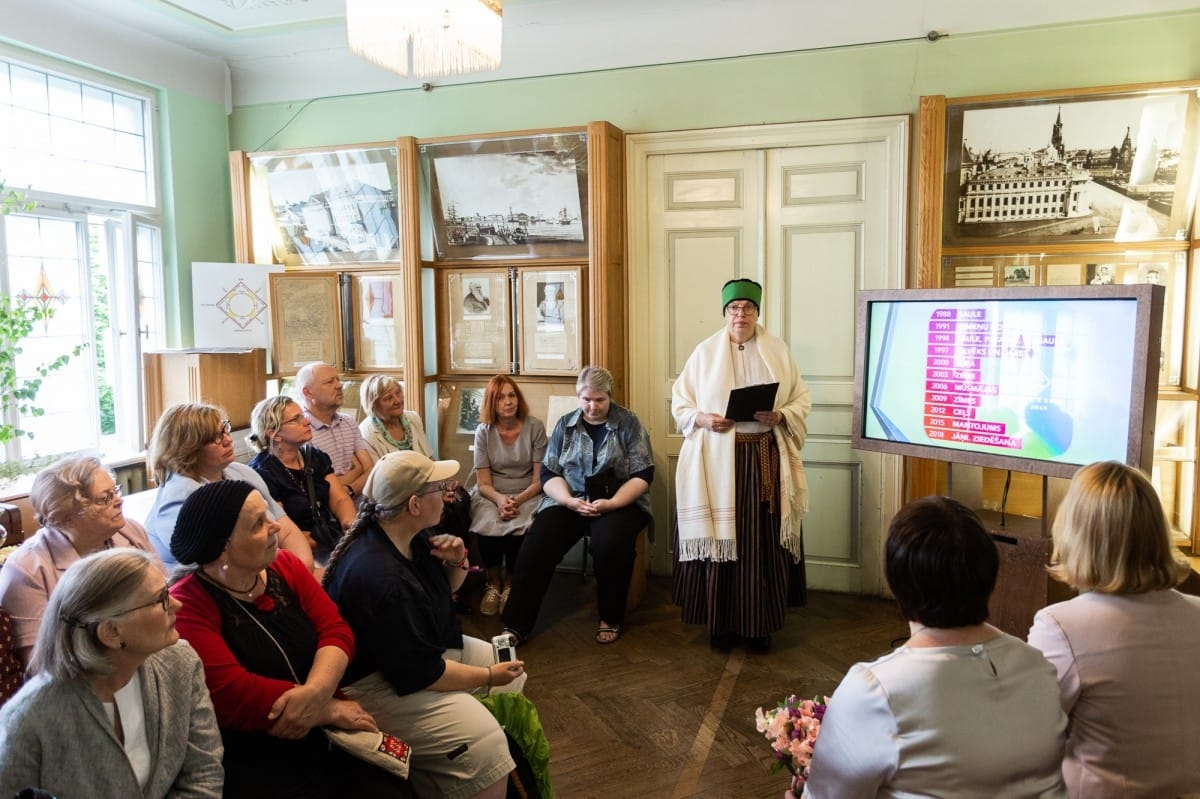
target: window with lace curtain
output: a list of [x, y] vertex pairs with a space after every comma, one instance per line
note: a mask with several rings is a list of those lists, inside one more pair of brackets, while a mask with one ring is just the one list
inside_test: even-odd
[[52, 309], [53, 316], [26, 339], [16, 362], [20, 377], [34, 377], [36, 367], [84, 346], [65, 366], [46, 377], [35, 401], [44, 414], [20, 416], [12, 409], [6, 421], [32, 433], [5, 445], [1, 477], [35, 469], [47, 460], [70, 452], [93, 451], [110, 460], [139, 452], [145, 437], [141, 412], [141, 350], [161, 346], [163, 329], [161, 220], [154, 141], [155, 101], [153, 91], [70, 66], [0, 49], [0, 180], [34, 200], [36, 208], [4, 216], [0, 230], [0, 291], [14, 299]]

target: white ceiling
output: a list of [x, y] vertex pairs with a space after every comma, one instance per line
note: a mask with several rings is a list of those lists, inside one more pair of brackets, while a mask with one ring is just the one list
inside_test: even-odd
[[[1193, 9], [1197, 0], [1058, 0], [730, 0], [504, 0], [504, 65], [496, 72], [431, 81], [439, 85], [589, 71], [921, 38], [933, 29], [951, 35]], [[61, 54], [68, 44], [116, 62], [166, 46], [186, 49], [202, 71], [227, 68], [226, 102], [244, 105], [419, 87], [421, 79], [404, 79], [351, 54], [345, 46], [344, 0], [0, 0], [0, 35]]]

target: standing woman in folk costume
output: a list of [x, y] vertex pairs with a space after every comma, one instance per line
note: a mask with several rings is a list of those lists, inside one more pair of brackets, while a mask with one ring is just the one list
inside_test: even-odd
[[[806, 604], [806, 594], [801, 521], [808, 508], [808, 488], [800, 453], [807, 435], [806, 418], [811, 407], [811, 396], [786, 343], [757, 324], [763, 287], [750, 279], [736, 279], [723, 285], [722, 299], [725, 327], [696, 346], [673, 388], [672, 413], [685, 438], [676, 468], [677, 532], [674, 597], [685, 623], [708, 624], [711, 647], [726, 651], [741, 637], [752, 651], [769, 651], [772, 633], [783, 627], [786, 607]], [[773, 410], [755, 412], [754, 421], [736, 422], [723, 416], [732, 389], [779, 382]]]

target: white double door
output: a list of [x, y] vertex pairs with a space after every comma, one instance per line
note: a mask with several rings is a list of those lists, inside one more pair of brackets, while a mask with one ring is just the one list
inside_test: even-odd
[[907, 183], [907, 118], [897, 117], [629, 136], [628, 141], [631, 404], [649, 428], [657, 469], [652, 496], [659, 531], [651, 551], [651, 571], [670, 574], [676, 461], [682, 441], [670, 413], [671, 385], [697, 343], [724, 325], [719, 291], [726, 280], [746, 276], [764, 284], [761, 323], [771, 332], [787, 341], [813, 395], [804, 455], [812, 508], [803, 523], [810, 588], [873, 594], [881, 591], [880, 546], [887, 519], [899, 504], [899, 459], [850, 449], [856, 291], [903, 286]]

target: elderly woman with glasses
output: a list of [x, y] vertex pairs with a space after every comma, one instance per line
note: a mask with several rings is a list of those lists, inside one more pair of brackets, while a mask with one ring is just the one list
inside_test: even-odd
[[267, 502], [269, 515], [280, 525], [280, 546], [297, 556], [311, 570], [314, 563], [312, 550], [305, 535], [272, 497], [267, 486], [255, 471], [245, 464], [236, 462], [230, 423], [221, 409], [207, 404], [185, 403], [169, 407], [156, 423], [147, 452], [147, 466], [158, 486], [155, 502], [145, 523], [152, 543], [165, 564], [175, 567], [176, 561], [171, 552], [170, 541], [180, 507], [189, 495], [202, 484], [227, 479], [247, 481], [259, 491]]
[[0, 572], [0, 604], [12, 615], [14, 647], [19, 658], [26, 664], [38, 633], [50, 593], [69, 567], [87, 555], [116, 546], [154, 552], [146, 533], [139, 523], [124, 516], [120, 485], [96, 457], [66, 457], [45, 468], [35, 477], [30, 494], [30, 501], [41, 528], [10, 555]]
[[344, 529], [348, 528], [355, 516], [354, 502], [345, 485], [336, 477], [330, 457], [312, 444], [312, 425], [300, 406], [290, 396], [283, 395], [259, 401], [252, 413], [252, 434], [248, 440], [259, 452], [248, 465], [266, 482], [271, 494], [283, 507], [287, 514], [310, 538], [310, 544], [327, 555]]
[[55, 796], [112, 798], [221, 797], [223, 784], [222, 747], [200, 660], [174, 627], [179, 605], [168, 592], [162, 567], [150, 554], [125, 548], [102, 551], [75, 562], [60, 579], [51, 595], [30, 663], [31, 679], [0, 711], [0, 796], [10, 797], [28, 788], [39, 788]]

